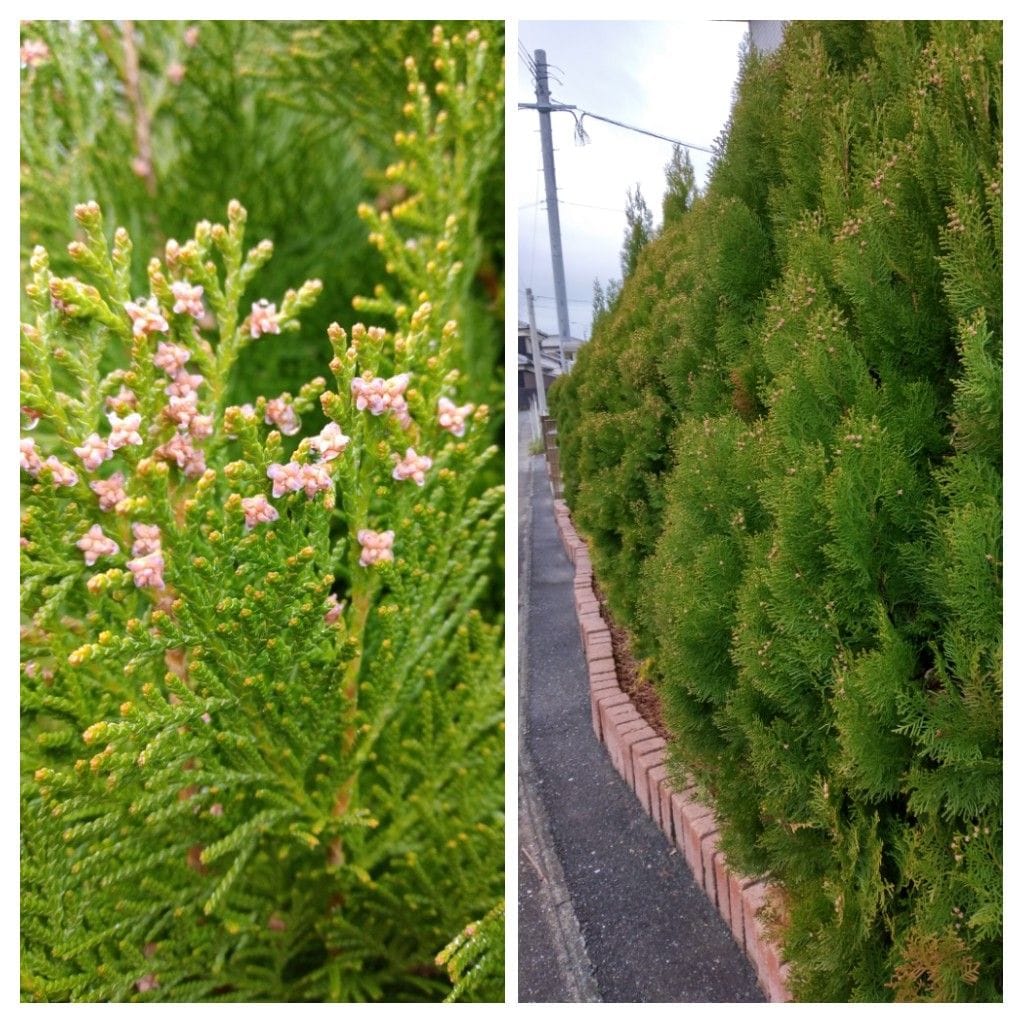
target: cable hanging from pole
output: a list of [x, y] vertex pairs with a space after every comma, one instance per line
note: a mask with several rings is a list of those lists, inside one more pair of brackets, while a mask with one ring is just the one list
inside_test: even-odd
[[570, 112], [576, 122], [575, 135], [582, 145], [590, 140], [583, 126], [584, 117], [590, 117], [619, 127], [677, 145], [686, 149], [695, 150], [714, 155], [714, 150], [709, 147], [693, 144], [635, 126], [592, 112], [583, 110], [575, 105], [557, 103], [543, 104], [518, 103], [518, 109], [527, 109], [548, 112]]

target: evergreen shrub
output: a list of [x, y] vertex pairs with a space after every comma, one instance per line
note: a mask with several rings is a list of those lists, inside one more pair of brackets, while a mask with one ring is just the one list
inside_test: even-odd
[[391, 326], [328, 326], [331, 383], [319, 375], [291, 392], [259, 394], [245, 370], [252, 353], [289, 343], [323, 289], [319, 279], [282, 292], [263, 288], [271, 242], [247, 246], [247, 210], [233, 199], [224, 223], [199, 222], [188, 241], [169, 238], [139, 274], [130, 230], [108, 232], [99, 203], [75, 206], [76, 236], [61, 255], [33, 248], [22, 337], [21, 994], [26, 1001], [344, 1001], [500, 1000], [503, 996], [504, 780], [502, 623], [494, 590], [504, 504], [488, 406], [471, 402], [461, 324], [473, 299], [465, 276], [480, 254], [475, 205], [501, 139], [504, 71], [500, 48], [479, 29], [449, 38], [438, 28], [431, 41], [431, 92], [410, 55], [397, 68], [405, 83], [399, 158], [386, 173], [406, 197], [385, 212], [366, 205], [359, 210], [391, 279], [356, 305]]
[[999, 1001], [1002, 989], [1001, 583], [1002, 37], [999, 23], [798, 23], [790, 24], [779, 52], [746, 58], [730, 123], [718, 146], [707, 191], [648, 247], [569, 376], [552, 389], [570, 506], [593, 546], [596, 572], [653, 668], [673, 739], [669, 752], [677, 778], [691, 771], [718, 803], [726, 852], [734, 868], [778, 881], [787, 895], [775, 918], [797, 999]]

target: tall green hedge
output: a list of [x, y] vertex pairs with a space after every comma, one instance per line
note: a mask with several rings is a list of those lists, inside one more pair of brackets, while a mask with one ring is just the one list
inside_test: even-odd
[[781, 927], [796, 997], [808, 1000], [998, 1000], [1001, 996], [1001, 630], [1002, 40], [1000, 24], [955, 22], [792, 23], [777, 54], [746, 59], [730, 124], [720, 141], [707, 194], [648, 247], [569, 376], [552, 389], [570, 505], [592, 544], [601, 585], [652, 663], [674, 740], [670, 749], [677, 772], [692, 771], [718, 802], [727, 854], [740, 869], [776, 878], [788, 893]]

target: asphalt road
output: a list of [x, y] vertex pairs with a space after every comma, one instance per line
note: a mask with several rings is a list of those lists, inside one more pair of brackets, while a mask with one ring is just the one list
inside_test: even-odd
[[587, 674], [572, 599], [572, 570], [557, 536], [543, 457], [527, 455], [526, 422], [521, 415], [519, 474], [520, 594], [519, 1002], [764, 1002], [753, 969], [686, 866], [685, 861], [644, 812], [614, 768], [591, 728]]

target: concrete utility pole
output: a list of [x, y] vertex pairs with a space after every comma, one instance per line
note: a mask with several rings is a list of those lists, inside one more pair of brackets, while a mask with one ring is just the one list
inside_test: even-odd
[[531, 346], [538, 400], [538, 405], [541, 416], [547, 416], [547, 406], [540, 347], [536, 330], [534, 304], [532, 290], [527, 287], [526, 292], [527, 297]]
[[534, 53], [536, 71], [535, 88], [539, 118], [549, 233], [559, 334], [559, 353], [563, 372], [565, 367], [563, 338], [570, 338], [570, 331], [561, 238], [550, 115], [551, 100], [549, 91], [546, 52], [538, 48]]

